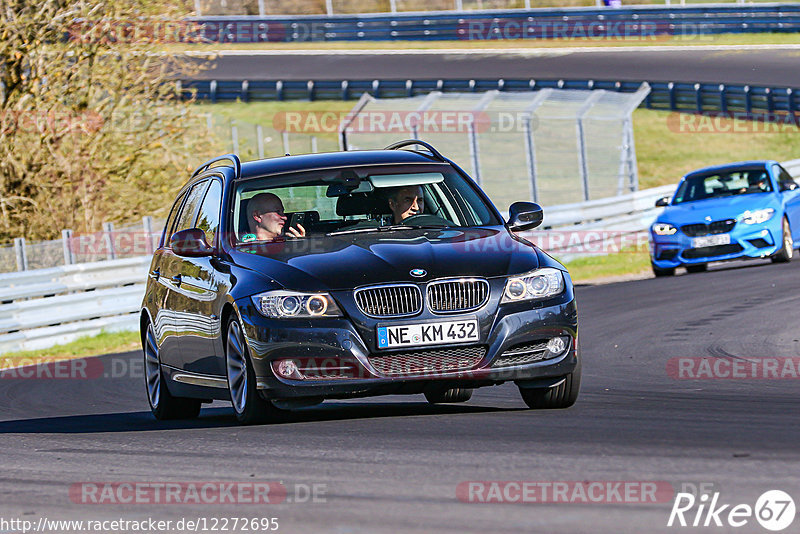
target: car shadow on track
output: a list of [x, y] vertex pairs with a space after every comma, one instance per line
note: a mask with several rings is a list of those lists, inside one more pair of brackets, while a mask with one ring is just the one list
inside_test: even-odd
[[[12, 420], [0, 422], [0, 434], [84, 434], [118, 432], [155, 431], [179, 429], [223, 428], [239, 426], [235, 419], [231, 408], [220, 407], [203, 409], [197, 419], [168, 421], [156, 421], [150, 412], [134, 412], [65, 416]], [[332, 402], [314, 407], [281, 412], [265, 426], [302, 423], [377, 418], [479, 413], [517, 411], [525, 408], [504, 408], [464, 405], [430, 405], [426, 403], [372, 403], [356, 404]]]

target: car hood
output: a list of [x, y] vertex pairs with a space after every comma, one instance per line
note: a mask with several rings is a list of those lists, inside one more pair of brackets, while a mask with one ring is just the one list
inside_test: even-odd
[[772, 193], [757, 193], [710, 199], [668, 206], [658, 218], [658, 222], [666, 222], [680, 225], [685, 224], [709, 222], [705, 217], [710, 217], [712, 221], [728, 219], [735, 219], [748, 210], [752, 211], [767, 208], [779, 209], [780, 205]]
[[[444, 277], [477, 276], [488, 278], [526, 272], [537, 268], [539, 263], [535, 247], [527, 242], [517, 239], [502, 226], [464, 229], [406, 230], [290, 240], [280, 242], [239, 246], [233, 254], [234, 261], [241, 266], [259, 273], [288, 289], [303, 291], [316, 291], [346, 289], [367, 285], [394, 282], [421, 282]], [[412, 277], [410, 270], [421, 269], [427, 272], [423, 277]]]

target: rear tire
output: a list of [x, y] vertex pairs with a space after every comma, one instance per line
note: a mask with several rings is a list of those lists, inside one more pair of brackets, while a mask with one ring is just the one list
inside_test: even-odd
[[706, 272], [708, 268], [708, 264], [704, 263], [703, 264], [699, 264], [687, 265], [685, 266], [688, 273], [697, 273]]
[[562, 383], [555, 387], [537, 389], [527, 388], [519, 388], [521, 396], [528, 407], [534, 409], [561, 409], [571, 407], [577, 400], [580, 388], [581, 378], [581, 360], [579, 355], [578, 363], [573, 372], [567, 375]]
[[228, 324], [225, 348], [226, 370], [229, 392], [235, 415], [239, 423], [247, 425], [267, 422], [275, 416], [277, 410], [269, 401], [262, 399], [258, 392], [257, 381], [250, 359], [247, 344], [238, 320], [234, 318]]
[[667, 269], [657, 267], [656, 265], [651, 262], [653, 274], [657, 277], [673, 276], [675, 273], [675, 268], [665, 268]]
[[174, 397], [168, 390], [160, 361], [160, 353], [152, 324], [148, 323], [147, 327], [142, 337], [143, 346], [145, 377], [145, 384], [151, 411], [156, 419], [161, 420], [190, 419], [198, 417], [201, 406], [201, 401], [196, 399]]
[[771, 261], [774, 263], [789, 263], [792, 259], [794, 250], [790, 227], [788, 220], [785, 217], [782, 221], [782, 247], [776, 254], [771, 257]]
[[426, 400], [431, 404], [456, 403], [467, 402], [471, 398], [473, 390], [468, 388], [451, 388], [451, 389], [428, 392], [424, 393]]

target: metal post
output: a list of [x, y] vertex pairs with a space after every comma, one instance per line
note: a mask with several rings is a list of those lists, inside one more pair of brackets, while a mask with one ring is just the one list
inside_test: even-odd
[[390, 12], [394, 14], [395, 12], [396, 14], [397, 10], [396, 0], [390, 0]]
[[525, 9], [527, 10], [531, 9], [531, 7], [530, 0], [525, 0], [524, 5]]
[[316, 136], [312, 136], [311, 139], [311, 149], [312, 153], [318, 153], [318, 140]]
[[262, 17], [265, 16], [266, 12], [265, 4], [265, 0], [258, 0], [259, 15]]
[[592, 91], [592, 93], [581, 106], [577, 112], [576, 117], [577, 142], [579, 165], [579, 169], [581, 176], [584, 200], [588, 201], [590, 198], [589, 193], [588, 160], [587, 156], [585, 134], [583, 122], [586, 115], [594, 104], [602, 95], [602, 91]]
[[239, 156], [239, 145], [238, 128], [236, 125], [235, 120], [231, 119], [231, 131], [232, 151], [235, 155]]
[[265, 155], [264, 138], [262, 125], [256, 125], [256, 135], [257, 139], [258, 155], [259, 159], [264, 159]]
[[200, 0], [194, 0], [195, 12], [195, 16], [200, 17], [202, 16], [201, 9], [201, 4]]
[[455, 0], [455, 10], [460, 12], [463, 11], [463, 1], [461, 0]]
[[116, 253], [114, 245], [114, 241], [113, 237], [114, 227], [113, 223], [108, 222], [104, 222], [102, 225], [104, 235], [104, 239], [108, 252], [108, 259], [112, 260], [116, 258]]
[[480, 186], [481, 182], [480, 164], [479, 155], [479, 149], [477, 135], [475, 128], [474, 121], [470, 121], [469, 126], [469, 142], [470, 154], [472, 165], [472, 174], [476, 183]]
[[72, 249], [71, 244], [71, 240], [74, 232], [70, 229], [63, 229], [62, 232], [62, 242], [64, 258], [64, 265], [70, 265], [75, 263]]
[[212, 134], [213, 130], [213, 118], [211, 113], [210, 112], [206, 114], [206, 120], [207, 132], [209, 135]]
[[333, 14], [333, 4], [332, 0], [326, 0], [326, 12], [328, 16], [334, 15]]
[[529, 174], [530, 192], [530, 198], [535, 202], [539, 202], [539, 194], [537, 180], [537, 173], [535, 153], [534, 124], [535, 111], [541, 104], [545, 102], [554, 89], [546, 88], [535, 93], [530, 103], [524, 110], [523, 131], [525, 136], [526, 162]]
[[14, 238], [14, 247], [16, 258], [17, 271], [24, 271], [28, 269], [28, 264], [25, 243], [25, 238]]
[[146, 237], [146, 254], [153, 254], [154, 250], [155, 250], [153, 229], [152, 218], [151, 216], [144, 216], [142, 219], [143, 227], [143, 231]]
[[290, 149], [289, 134], [287, 131], [283, 131], [282, 133], [283, 149], [285, 155], [289, 155], [291, 154]]

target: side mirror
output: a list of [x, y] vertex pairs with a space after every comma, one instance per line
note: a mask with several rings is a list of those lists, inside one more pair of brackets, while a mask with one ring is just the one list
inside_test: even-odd
[[203, 257], [210, 256], [214, 249], [206, 242], [205, 233], [200, 229], [196, 228], [192, 228], [177, 232], [171, 236], [169, 244], [171, 249], [176, 255], [186, 257]]
[[796, 189], [798, 188], [798, 184], [796, 182], [792, 181], [782, 181], [784, 182], [780, 182], [779, 186], [780, 192], [797, 190]]
[[523, 231], [532, 229], [540, 225], [543, 220], [543, 213], [542, 209], [538, 204], [530, 202], [514, 202], [509, 209], [509, 219], [507, 223], [508, 230], [517, 231]]
[[668, 197], [663, 197], [656, 200], [655, 205], [657, 207], [665, 207], [669, 205], [670, 197], [666, 196]]

